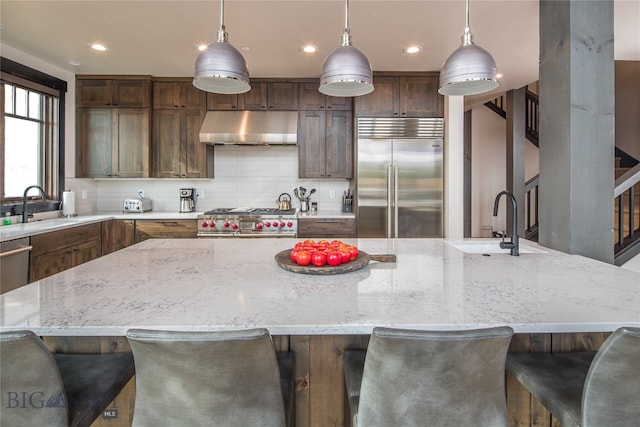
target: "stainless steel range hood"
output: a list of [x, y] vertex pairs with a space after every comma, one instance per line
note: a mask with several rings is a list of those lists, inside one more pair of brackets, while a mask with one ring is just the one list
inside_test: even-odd
[[294, 111], [208, 111], [204, 120], [200, 133], [200, 141], [212, 145], [297, 145], [297, 129], [298, 113]]

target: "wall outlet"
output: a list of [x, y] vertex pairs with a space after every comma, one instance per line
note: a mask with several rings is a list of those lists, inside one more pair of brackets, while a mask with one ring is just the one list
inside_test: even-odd
[[137, 192], [139, 198], [143, 198], [145, 197], [144, 195], [144, 191], [143, 189], [139, 189]]
[[196, 198], [200, 199], [204, 199], [205, 197], [205, 193], [203, 189], [196, 189]]
[[336, 192], [333, 188], [332, 190], [329, 190], [329, 198], [334, 199], [336, 196]]

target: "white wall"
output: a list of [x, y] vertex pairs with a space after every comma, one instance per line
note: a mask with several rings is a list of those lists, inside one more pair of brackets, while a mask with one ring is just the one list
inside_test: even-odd
[[[204, 191], [204, 198], [198, 200], [196, 208], [198, 212], [224, 207], [277, 207], [276, 200], [281, 193], [288, 193], [292, 198], [292, 207], [299, 207], [299, 201], [294, 197], [293, 189], [302, 186], [309, 191], [315, 187], [316, 191], [311, 197], [311, 201], [317, 202], [319, 210], [339, 211], [341, 207], [341, 195], [348, 187], [349, 181], [343, 179], [329, 180], [310, 180], [298, 178], [298, 164], [297, 147], [293, 146], [270, 147], [262, 146], [250, 147], [220, 146], [215, 148], [215, 179], [105, 179], [97, 180], [97, 191], [99, 195], [96, 210], [103, 212], [121, 211], [124, 198], [136, 198], [138, 189], [143, 189], [146, 197], [152, 200], [154, 211], [178, 212], [179, 208], [179, 188], [195, 188]], [[332, 189], [335, 193], [335, 198], [329, 197]]]
[[[497, 217], [493, 217], [493, 205], [495, 197], [499, 192], [506, 189], [506, 120], [485, 106], [481, 105], [472, 109], [472, 191], [472, 220], [471, 229], [472, 237], [490, 237], [492, 231], [504, 231], [506, 227], [506, 210], [502, 202]], [[528, 141], [525, 146], [525, 179], [528, 180], [538, 173], [538, 148]]]

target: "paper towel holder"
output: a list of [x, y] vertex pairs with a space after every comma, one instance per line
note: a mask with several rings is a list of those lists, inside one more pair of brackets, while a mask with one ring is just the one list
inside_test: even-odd
[[60, 201], [59, 210], [60, 216], [68, 218], [75, 217], [77, 216], [75, 206], [75, 194], [72, 190], [68, 190], [63, 192], [62, 196], [62, 200]]

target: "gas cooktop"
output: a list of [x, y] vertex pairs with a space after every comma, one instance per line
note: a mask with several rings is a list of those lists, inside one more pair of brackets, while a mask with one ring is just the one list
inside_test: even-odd
[[241, 207], [236, 208], [217, 208], [203, 213], [206, 215], [295, 215], [297, 209], [282, 210], [275, 208], [259, 208]]

